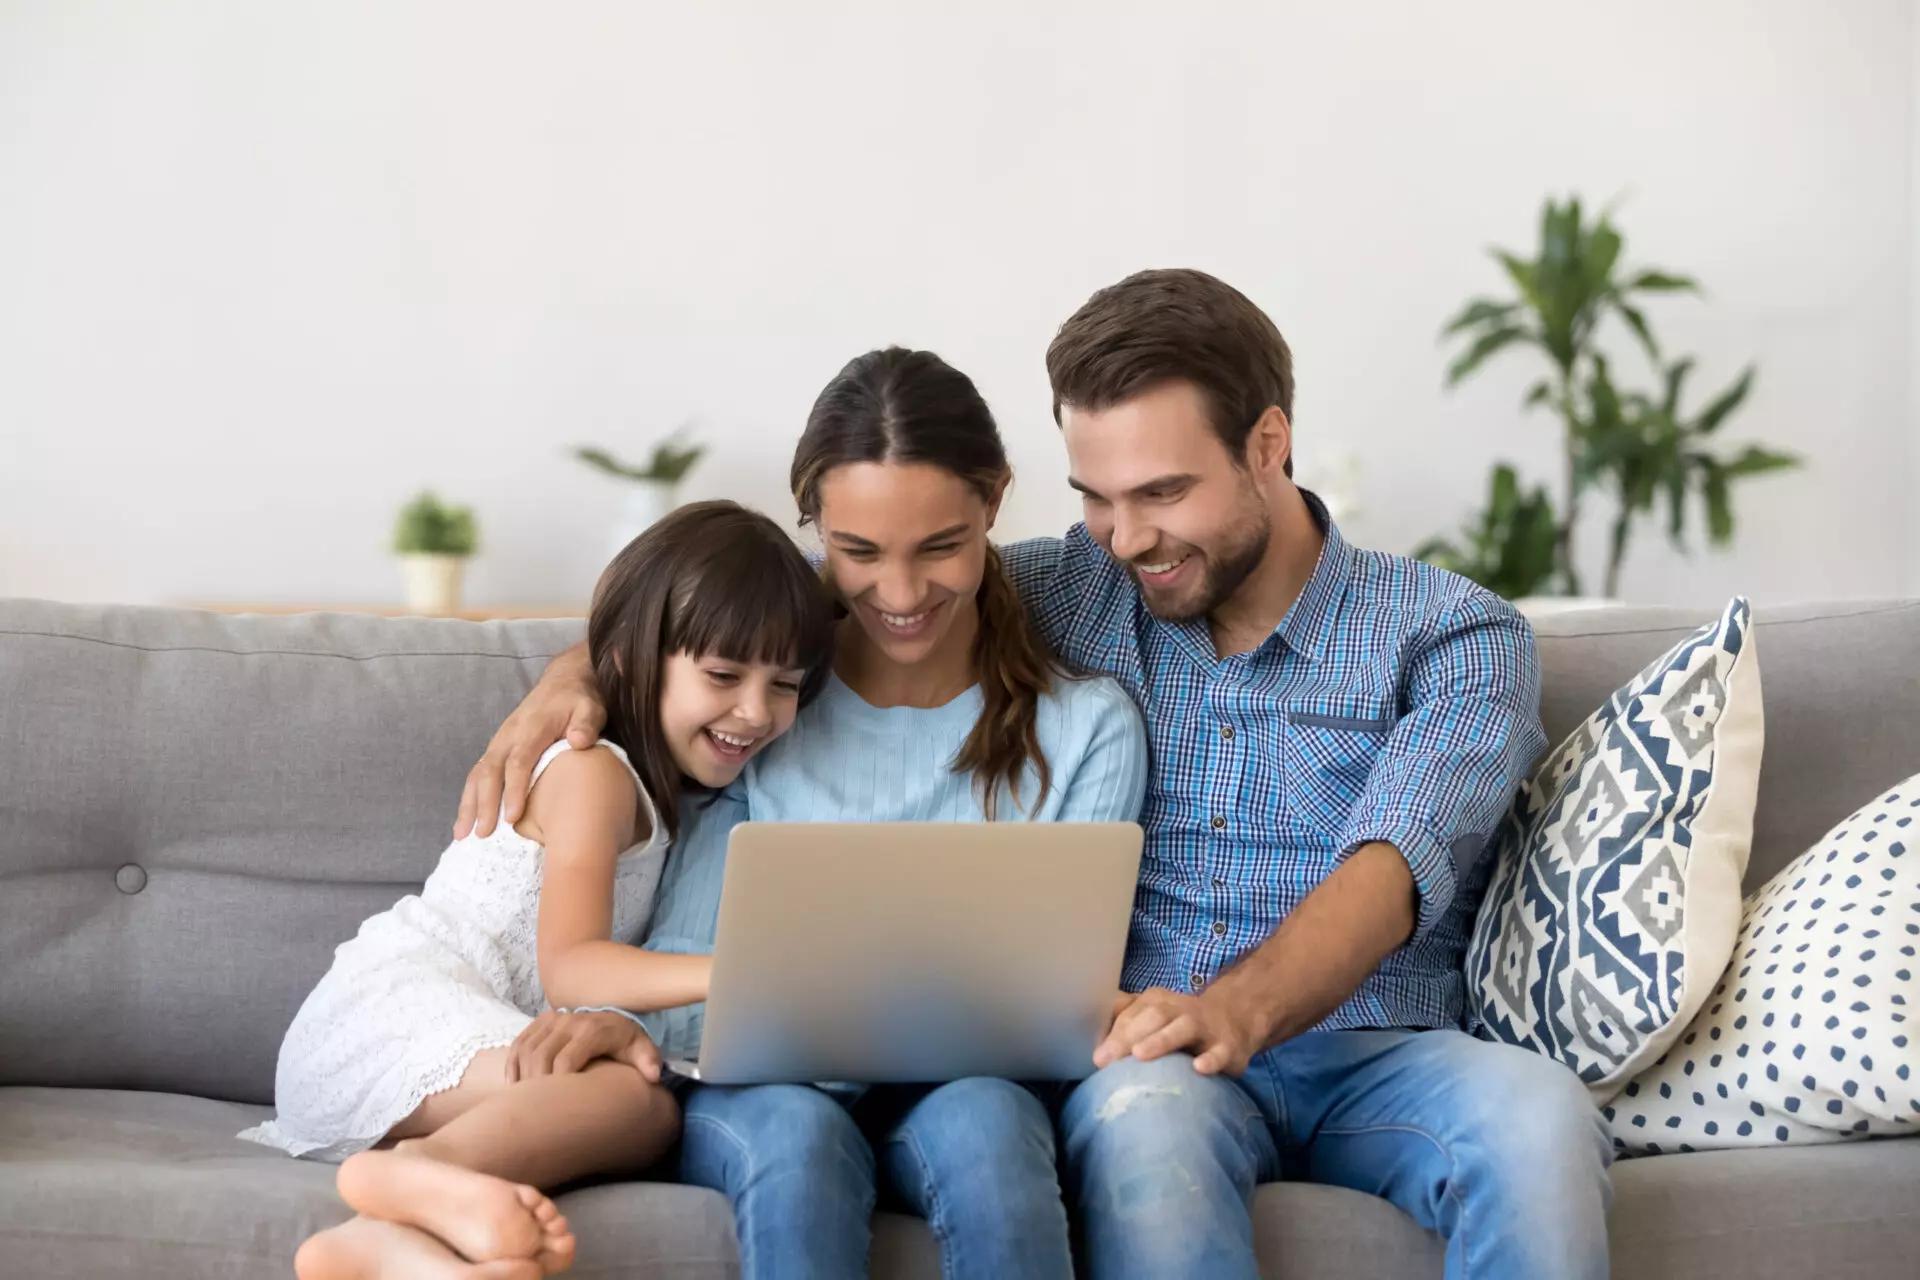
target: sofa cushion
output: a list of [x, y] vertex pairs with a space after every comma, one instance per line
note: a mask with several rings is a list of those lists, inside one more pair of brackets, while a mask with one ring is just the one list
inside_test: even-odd
[[[333, 1167], [286, 1157], [231, 1137], [266, 1114], [262, 1108], [164, 1094], [0, 1087], [0, 1253], [9, 1274], [53, 1280], [285, 1280], [299, 1240], [348, 1216], [332, 1192]], [[1654, 1157], [1617, 1164], [1611, 1231], [1615, 1274], [1642, 1280], [1874, 1280], [1901, 1272], [1920, 1252], [1920, 1140], [1904, 1139], [1825, 1147]], [[1290, 1183], [1259, 1187], [1252, 1210], [1262, 1274], [1289, 1280], [1434, 1280], [1441, 1275], [1441, 1243], [1385, 1201], [1340, 1188]], [[720, 1195], [703, 1189], [642, 1182], [585, 1187], [558, 1198], [582, 1244], [573, 1275], [584, 1280], [665, 1277], [701, 1280], [738, 1275], [730, 1212]], [[940, 1275], [937, 1244], [919, 1220], [883, 1212], [875, 1217], [871, 1270], [879, 1280]]]
[[[22, 1087], [0, 1089], [0, 1255], [7, 1275], [98, 1280], [120, 1276], [150, 1280], [213, 1280], [287, 1277], [294, 1252], [306, 1235], [352, 1216], [334, 1193], [335, 1165], [294, 1159], [232, 1137], [269, 1114], [264, 1108], [168, 1094]], [[586, 1187], [557, 1198], [581, 1242], [572, 1277], [716, 1277], [737, 1276], [732, 1217], [722, 1196], [704, 1189], [657, 1182], [625, 1182]], [[876, 1219], [875, 1262], [897, 1274], [938, 1275], [937, 1250], [922, 1223], [890, 1214]]]
[[1618, 1147], [1634, 1152], [1832, 1142], [1858, 1136], [1920, 1133], [1920, 925], [1920, 774], [1853, 814], [1749, 898], [1734, 957], [1704, 1010], [1673, 1048], [1605, 1108]]
[[1603, 1103], [1682, 1033], [1724, 970], [1740, 920], [1740, 880], [1749, 854], [1763, 738], [1760, 666], [1747, 601], [1736, 598], [1717, 621], [1695, 632], [1630, 679], [1551, 752], [1522, 786], [1496, 840], [1497, 861], [1465, 960], [1470, 1018], [1481, 1035], [1550, 1056], [1573, 1070]]

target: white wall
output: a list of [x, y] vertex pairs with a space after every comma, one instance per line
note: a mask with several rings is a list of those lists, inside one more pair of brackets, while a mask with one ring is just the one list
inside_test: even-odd
[[787, 453], [814, 392], [848, 356], [888, 341], [933, 347], [973, 374], [999, 413], [1021, 475], [1003, 533], [1055, 532], [1074, 516], [1040, 360], [1051, 331], [1094, 288], [1144, 265], [1196, 264], [1235, 282], [1273, 314], [1297, 351], [1302, 468], [1345, 449], [1367, 457], [1361, 540], [1399, 550], [1465, 514], [1496, 455], [1551, 473], [1553, 433], [1515, 408], [1530, 371], [1518, 362], [1448, 396], [1436, 329], [1469, 294], [1501, 287], [1483, 245], [1530, 245], [1538, 199], [1552, 189], [1621, 197], [1631, 256], [1702, 276], [1712, 299], [1659, 304], [1658, 325], [1718, 383], [1756, 359], [1760, 387], [1735, 429], [1809, 454], [1808, 471], [1745, 491], [1737, 553], [1679, 560], [1650, 532], [1625, 584], [1636, 599], [1698, 600], [1739, 588], [1765, 599], [1882, 594], [1920, 587], [1920, 530], [1903, 527], [1915, 449], [1915, 31], [1908, 3], [1669, 2], [1402, 4], [894, 4], [116, 3], [0, 0], [0, 593], [79, 599], [371, 600], [398, 592], [383, 543], [397, 503], [426, 483], [478, 507], [487, 544], [472, 585], [479, 600], [553, 602], [585, 594], [619, 492], [563, 455], [577, 441], [628, 449], [691, 417], [717, 444], [689, 496], [724, 492], [784, 513]]
[[1909, 245], [1911, 278], [1911, 305], [1908, 344], [1908, 365], [1912, 382], [1912, 413], [1909, 419], [1910, 484], [1902, 503], [1907, 515], [1910, 540], [1907, 567], [1910, 594], [1920, 596], [1920, 12], [1911, 18], [1913, 68], [1909, 83], [1909, 94], [1912, 112], [1910, 168], [1912, 186], [1910, 196], [1914, 233]]

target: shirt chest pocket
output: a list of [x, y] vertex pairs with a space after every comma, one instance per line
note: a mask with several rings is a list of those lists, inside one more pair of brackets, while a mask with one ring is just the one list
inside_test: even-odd
[[1362, 794], [1369, 777], [1397, 722], [1390, 709], [1376, 704], [1313, 705], [1288, 707], [1283, 752], [1289, 813], [1296, 821], [1317, 834], [1337, 839]]

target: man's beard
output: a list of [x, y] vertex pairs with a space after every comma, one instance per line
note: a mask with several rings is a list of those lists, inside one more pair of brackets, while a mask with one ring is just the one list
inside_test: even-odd
[[1197, 588], [1178, 600], [1157, 600], [1155, 592], [1143, 583], [1134, 564], [1126, 566], [1150, 611], [1165, 621], [1184, 622], [1206, 617], [1239, 589], [1265, 556], [1271, 537], [1271, 519], [1263, 505], [1253, 505], [1245, 518], [1230, 529], [1221, 545], [1203, 552], [1197, 546], [1192, 553], [1201, 556], [1203, 575]]

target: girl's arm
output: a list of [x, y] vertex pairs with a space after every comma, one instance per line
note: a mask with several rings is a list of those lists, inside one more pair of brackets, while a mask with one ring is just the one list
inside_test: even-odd
[[521, 833], [542, 844], [545, 852], [538, 923], [538, 962], [541, 982], [549, 1002], [556, 1006], [605, 1005], [634, 1010], [654, 1010], [704, 1001], [711, 969], [710, 957], [654, 953], [611, 940], [615, 874], [618, 855], [640, 838], [635, 785], [624, 765], [607, 750], [565, 752], [551, 763], [534, 789]]

